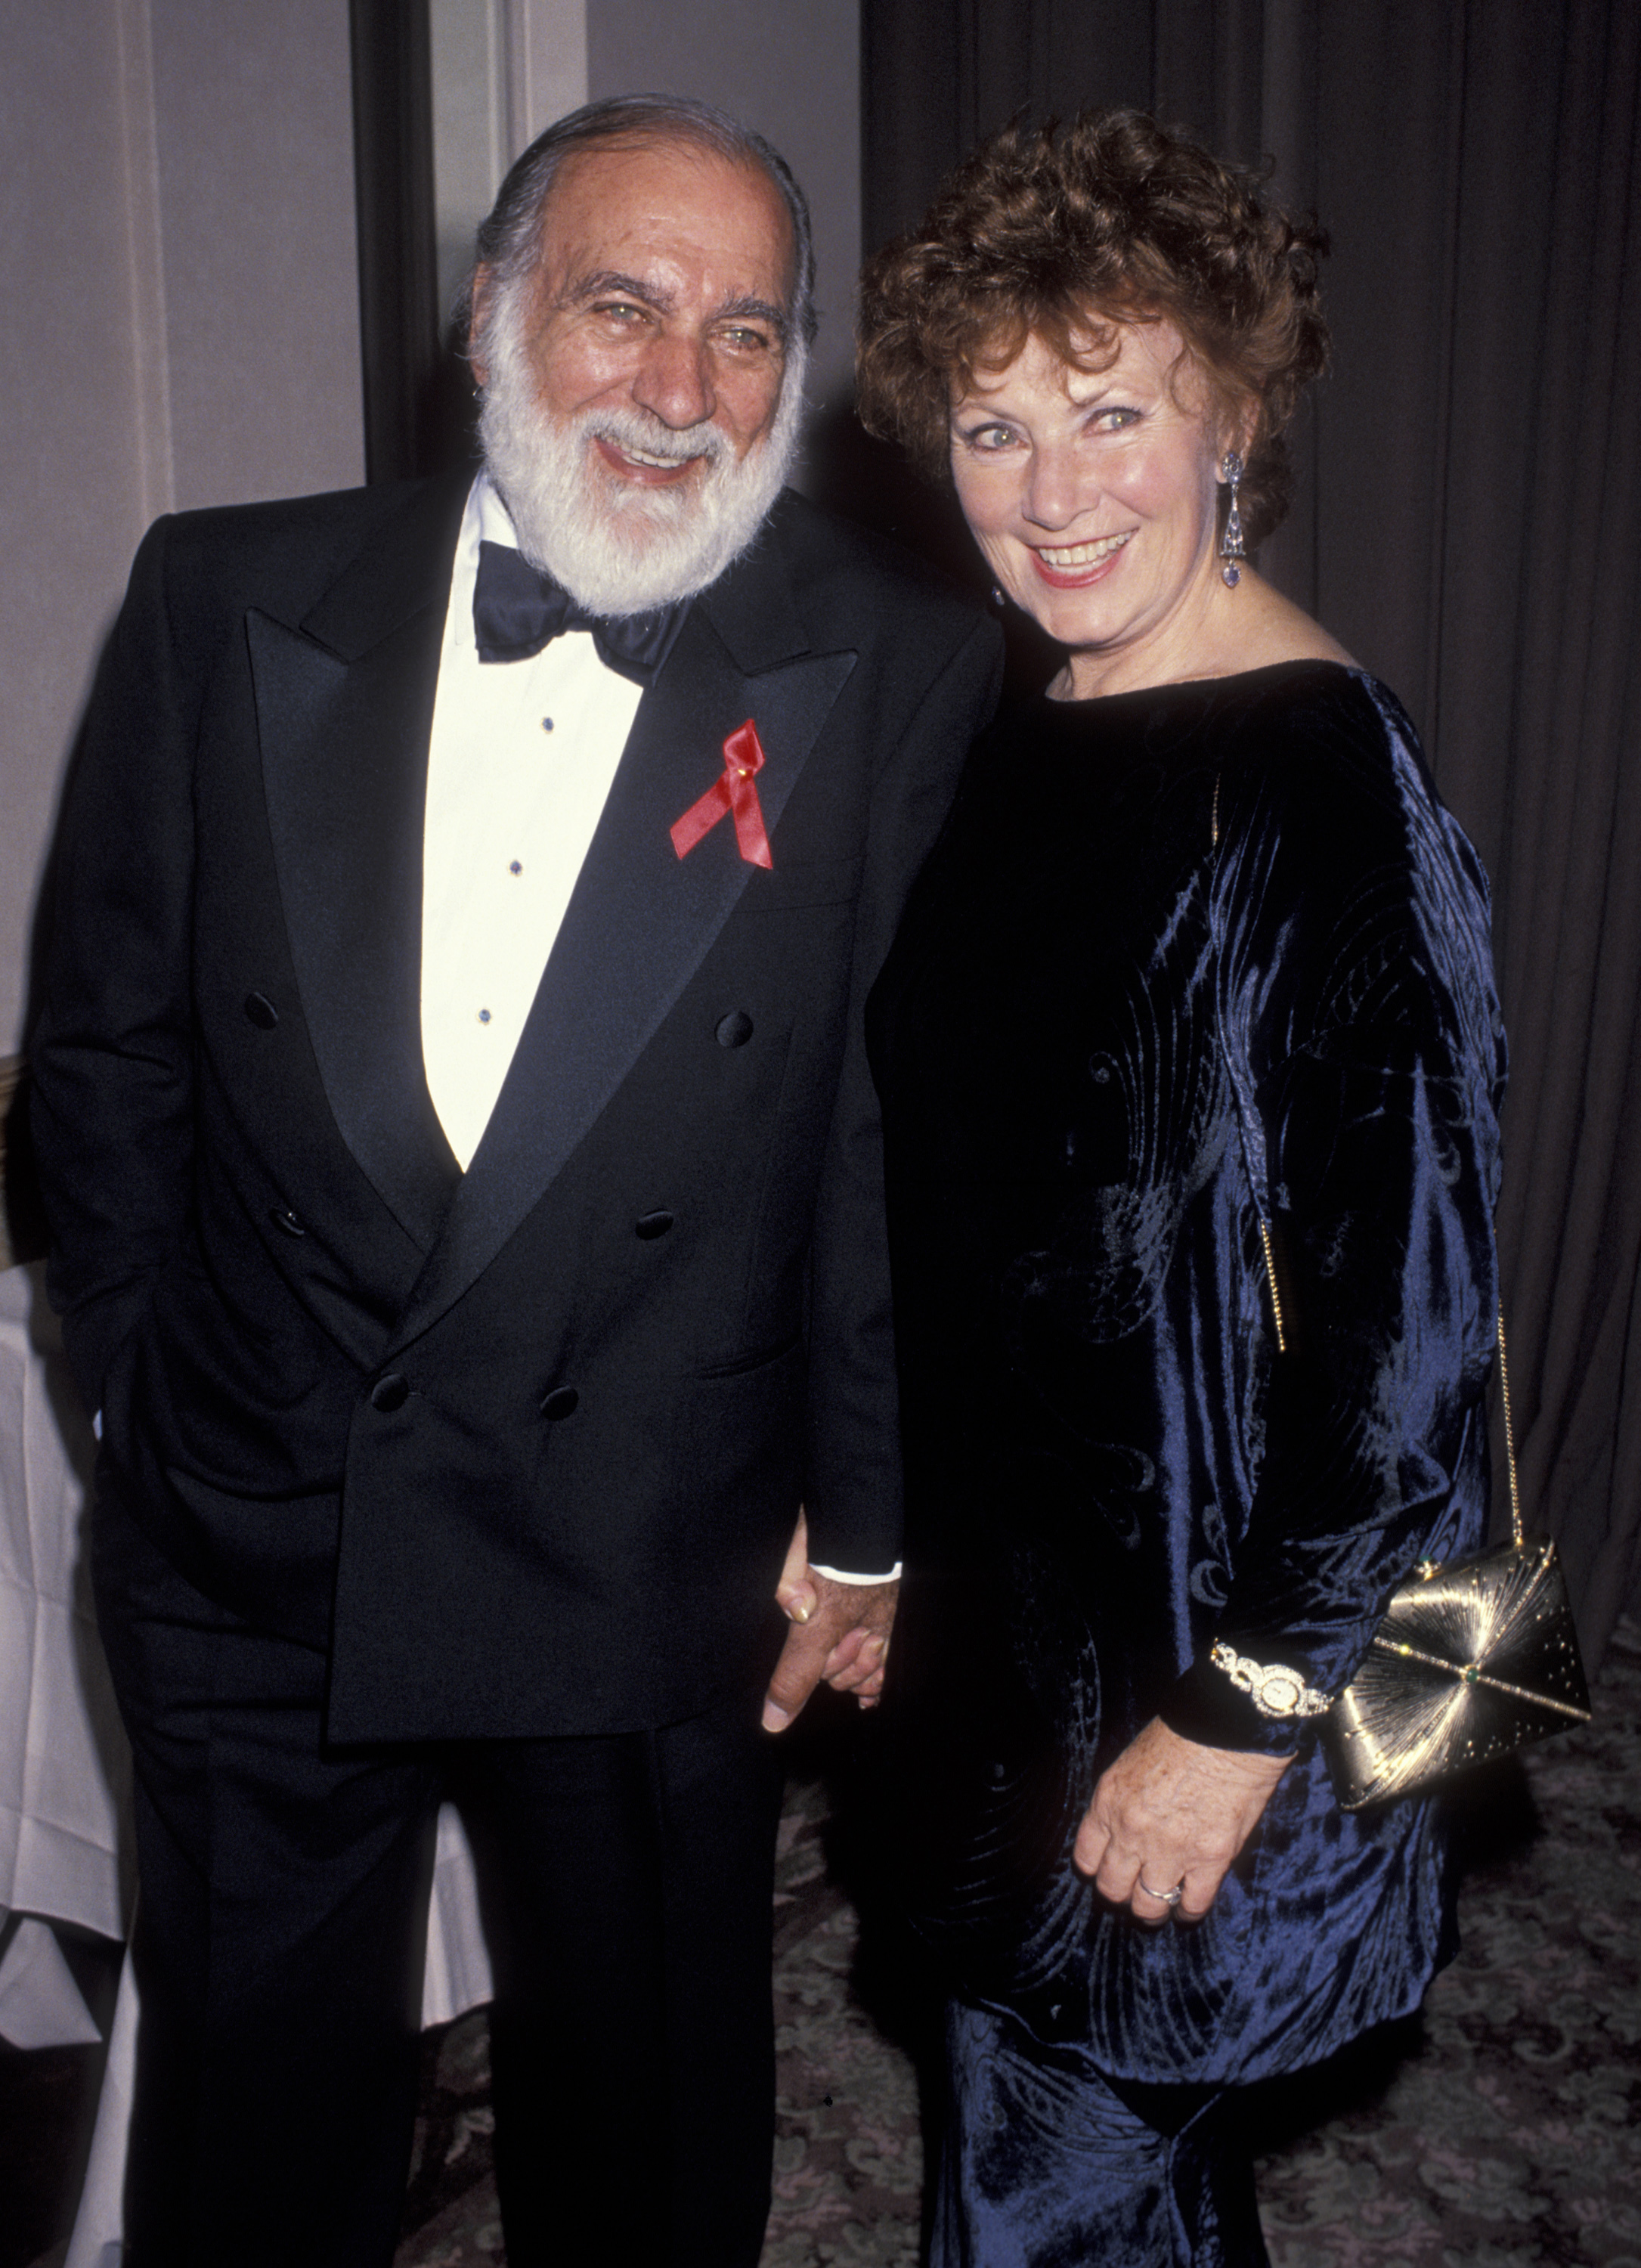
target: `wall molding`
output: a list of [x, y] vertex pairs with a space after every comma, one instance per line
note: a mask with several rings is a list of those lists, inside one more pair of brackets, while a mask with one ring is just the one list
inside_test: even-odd
[[161, 210], [151, 0], [121, 0], [115, 13], [120, 65], [121, 155], [125, 182], [129, 278], [135, 379], [136, 446], [142, 526], [175, 508], [175, 476], [170, 392], [169, 343]]
[[587, 0], [504, 0], [507, 21], [507, 99], [512, 144], [510, 158], [517, 155], [548, 125], [587, 102], [589, 86]]

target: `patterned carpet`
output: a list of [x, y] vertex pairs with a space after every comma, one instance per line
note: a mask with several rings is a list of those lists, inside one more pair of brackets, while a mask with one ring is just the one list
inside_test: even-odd
[[[1641, 2268], [1641, 1626], [1623, 1623], [1608, 1656], [1592, 1726], [1527, 1751], [1467, 1798], [1462, 1955], [1432, 1987], [1424, 2016], [1328, 2068], [1268, 2091], [1255, 2110], [1262, 2220], [1277, 2268]], [[917, 2268], [923, 2165], [917, 2062], [925, 2027], [890, 1926], [862, 1928], [841, 1884], [857, 1878], [850, 1851], [847, 1738], [836, 1733], [798, 1751], [781, 1837], [776, 1983], [780, 2064], [776, 2200], [762, 2268]], [[477, 2014], [430, 2040], [417, 2161], [396, 2268], [492, 2268], [504, 2257], [489, 2157], [490, 2117], [483, 2017]]]

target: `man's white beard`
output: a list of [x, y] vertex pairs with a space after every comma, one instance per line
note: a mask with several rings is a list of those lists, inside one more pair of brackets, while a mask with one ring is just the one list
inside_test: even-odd
[[[643, 612], [687, 597], [711, 584], [753, 539], [780, 490], [797, 446], [806, 353], [799, 340], [790, 345], [776, 417], [768, 435], [738, 461], [730, 439], [710, 421], [677, 431], [636, 406], [595, 408], [557, 420], [543, 412], [519, 335], [516, 292], [506, 292], [487, 324], [481, 344], [488, 372], [479, 429], [488, 473], [509, 510], [522, 555], [591, 612], [609, 617]], [[703, 458], [697, 471], [674, 487], [651, 488], [602, 470], [593, 445], [600, 437], [617, 446], [672, 460]]]

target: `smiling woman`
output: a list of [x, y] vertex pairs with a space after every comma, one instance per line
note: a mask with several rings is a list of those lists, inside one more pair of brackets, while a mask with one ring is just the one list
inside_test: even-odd
[[965, 516], [1001, 587], [1068, 649], [1067, 690], [1078, 698], [1182, 675], [1218, 674], [1268, 659], [1348, 659], [1327, 635], [1257, 579], [1233, 604], [1227, 594], [1238, 584], [1216, 573], [1221, 475], [1230, 452], [1245, 450], [1253, 417], [1246, 407], [1222, 403], [1173, 322], [1159, 319], [1107, 325], [1074, 339], [1072, 359], [1034, 335], [1000, 372], [980, 368], [952, 413], [951, 468]]
[[1340, 1812], [1314, 1733], [1412, 1562], [1471, 1548], [1483, 1525], [1502, 1056], [1482, 870], [1434, 792], [1401, 707], [1245, 558], [1284, 506], [1283, 428], [1327, 348], [1315, 290], [1318, 238], [1267, 205], [1256, 183], [1144, 117], [1118, 112], [1042, 135], [1012, 130], [975, 155], [913, 232], [874, 260], [862, 289], [862, 416], [950, 480], [998, 585], [1060, 648], [1048, 695], [1008, 709], [979, 745], [869, 1007], [869, 1040], [883, 1099], [908, 1486], [907, 1585], [885, 1707], [899, 1726], [912, 1903], [950, 1962], [952, 2104], [932, 2261], [941, 2268], [1042, 2268], [1069, 2258], [1244, 2268], [1264, 2259], [1249, 2166], [1234, 2142], [1240, 2087], [1321, 2059], [1365, 2028], [1415, 2007], [1444, 1947], [1445, 1827], [1429, 1803]]
[[1283, 434], [1305, 386], [1326, 365], [1327, 335], [1317, 303], [1316, 263], [1325, 239], [1262, 205], [1251, 181], [1131, 113], [1077, 126], [1063, 143], [1011, 131], [962, 169], [917, 232], [877, 257], [862, 284], [860, 404], [868, 429], [901, 441], [928, 474], [953, 478], [966, 517], [1003, 590], [1070, 650], [1062, 691], [1079, 696], [1299, 659], [1349, 659], [1341, 647], [1247, 569], [1218, 575], [1214, 556], [1235, 502], [1239, 532], [1257, 544], [1285, 512], [1289, 477]]

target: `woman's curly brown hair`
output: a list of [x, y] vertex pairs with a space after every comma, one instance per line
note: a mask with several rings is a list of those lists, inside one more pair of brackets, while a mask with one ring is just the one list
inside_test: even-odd
[[1225, 408], [1257, 413], [1241, 490], [1241, 515], [1253, 544], [1278, 526], [1289, 501], [1284, 431], [1305, 387], [1327, 366], [1328, 334], [1318, 304], [1318, 262], [1328, 245], [1321, 230], [1294, 222], [1265, 198], [1259, 175], [1222, 165], [1199, 146], [1140, 112], [1120, 109], [1080, 115], [1069, 129], [1008, 127], [960, 166], [916, 229], [883, 248], [865, 269], [858, 326], [857, 410], [869, 432], [900, 442], [925, 475], [949, 480], [949, 415], [954, 394], [968, 391], [977, 371], [1000, 371], [1035, 334], [1069, 360], [1097, 367], [1113, 322], [1166, 317], [1178, 330]]

